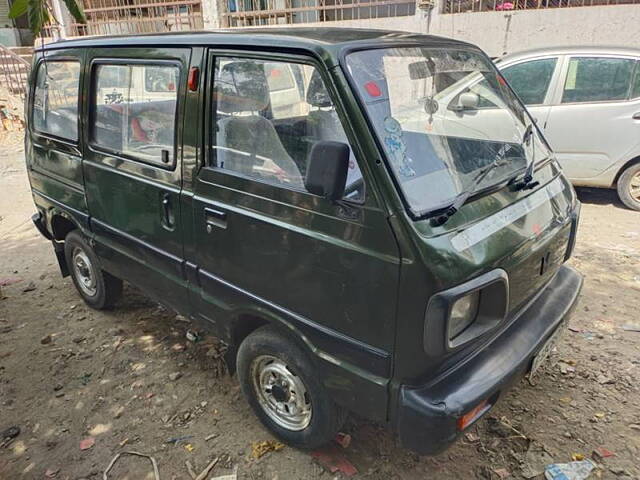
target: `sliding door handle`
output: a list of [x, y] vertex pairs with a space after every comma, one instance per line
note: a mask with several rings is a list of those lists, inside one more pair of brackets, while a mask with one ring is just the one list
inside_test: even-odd
[[227, 229], [227, 213], [221, 210], [210, 208], [204, 208], [205, 221], [207, 233], [211, 233], [214, 227], [223, 229]]
[[171, 193], [165, 192], [162, 196], [161, 200], [162, 214], [162, 223], [165, 228], [169, 230], [173, 230], [175, 226], [175, 219], [173, 213], [171, 202]]

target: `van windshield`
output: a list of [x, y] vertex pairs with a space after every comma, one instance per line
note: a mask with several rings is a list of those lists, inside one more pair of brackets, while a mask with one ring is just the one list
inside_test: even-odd
[[447, 207], [457, 198], [469, 190], [475, 193], [515, 177], [525, 171], [528, 163], [550, 156], [548, 148], [531, 125], [532, 120], [488, 58], [474, 50], [414, 47], [358, 51], [347, 55], [347, 68], [412, 213], [418, 216]]

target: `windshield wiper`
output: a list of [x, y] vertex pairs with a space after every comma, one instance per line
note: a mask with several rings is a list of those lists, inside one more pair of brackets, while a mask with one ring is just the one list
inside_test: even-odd
[[521, 181], [515, 183], [515, 178], [511, 181], [514, 182], [512, 189], [514, 191], [529, 190], [534, 188], [539, 185], [539, 181], [534, 181], [533, 177], [535, 162], [535, 139], [532, 140], [534, 129], [533, 120], [527, 127], [523, 135], [522, 142], [522, 146], [527, 145], [533, 140], [533, 145], [531, 158], [527, 161], [527, 167], [524, 175]]
[[478, 185], [485, 179], [488, 174], [496, 168], [505, 164], [504, 158], [499, 156], [494, 159], [494, 161], [479, 172], [474, 178], [470, 188], [458, 194], [452, 203], [445, 209], [444, 213], [431, 218], [430, 223], [433, 227], [444, 225], [448, 220], [451, 217], [466, 203], [469, 198], [475, 191]]

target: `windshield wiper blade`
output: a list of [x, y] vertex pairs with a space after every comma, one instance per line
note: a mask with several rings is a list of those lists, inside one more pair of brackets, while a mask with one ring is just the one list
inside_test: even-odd
[[[514, 191], [529, 190], [534, 188], [539, 185], [539, 181], [534, 181], [533, 177], [535, 162], [535, 139], [533, 139], [534, 145], [531, 157], [528, 161], [526, 170], [522, 180], [513, 184], [512, 190]], [[532, 121], [527, 127], [523, 135], [522, 145], [528, 145], [532, 140], [534, 129], [534, 125]], [[513, 181], [515, 181], [514, 177]]]
[[469, 198], [475, 191], [477, 187], [491, 171], [505, 163], [499, 156], [490, 164], [482, 170], [475, 176], [472, 184], [469, 188], [457, 195], [453, 202], [449, 206], [445, 208], [443, 213], [433, 217], [430, 221], [431, 226], [435, 227], [444, 225], [448, 220], [451, 217], [466, 203]]

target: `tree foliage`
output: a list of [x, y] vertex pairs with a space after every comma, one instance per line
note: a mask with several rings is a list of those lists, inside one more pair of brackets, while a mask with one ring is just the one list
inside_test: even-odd
[[[29, 26], [32, 32], [37, 36], [47, 24], [56, 19], [51, 14], [50, 7], [46, 0], [15, 0], [13, 3], [9, 12], [9, 18], [14, 19], [23, 15], [27, 15]], [[78, 23], [86, 23], [86, 19], [81, 7], [76, 0], [63, 0], [69, 12]]]

